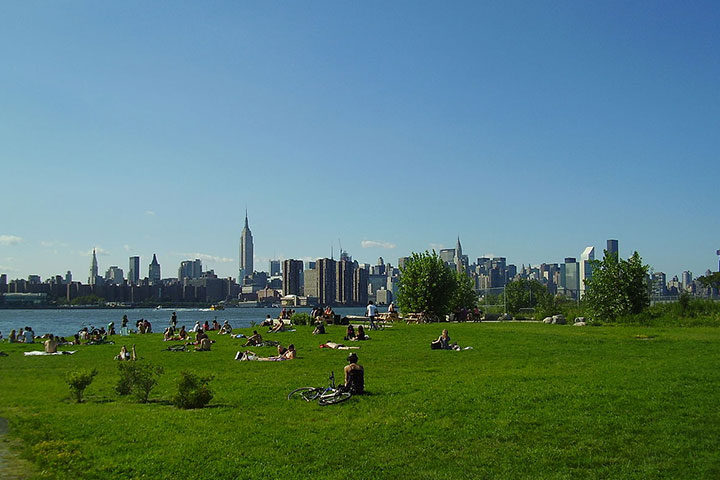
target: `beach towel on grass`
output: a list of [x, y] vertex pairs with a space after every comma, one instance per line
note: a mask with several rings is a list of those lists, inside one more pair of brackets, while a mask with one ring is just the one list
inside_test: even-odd
[[40, 356], [61, 355], [68, 355], [76, 353], [76, 351], [60, 351], [53, 353], [48, 353], [44, 351], [31, 351], [29, 352], [24, 352], [25, 357], [26, 356]]

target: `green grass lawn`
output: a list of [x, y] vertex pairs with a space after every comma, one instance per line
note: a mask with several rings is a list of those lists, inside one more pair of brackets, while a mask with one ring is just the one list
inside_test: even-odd
[[[237, 362], [232, 360], [242, 341], [212, 334], [217, 341], [211, 352], [176, 353], [160, 351], [167, 346], [159, 334], [132, 337], [142, 361], [166, 368], [147, 405], [115, 394], [118, 345], [80, 346], [75, 356], [25, 357], [21, 353], [33, 346], [0, 344], [7, 357], [0, 357], [0, 417], [9, 418], [12, 431], [24, 444], [23, 456], [34, 462], [39, 478], [186, 478], [191, 479], [286, 478], [363, 479], [396, 478], [458, 479], [463, 478], [720, 478], [720, 328], [577, 327], [528, 323], [465, 324], [396, 326], [376, 333], [356, 351], [365, 370], [367, 394], [330, 407], [286, 399], [287, 392], [302, 385], [325, 385], [331, 369], [340, 379], [348, 352], [317, 348], [322, 341], [343, 339], [344, 327], [329, 326], [327, 335], [314, 337], [309, 326], [265, 337], [298, 346], [299, 359], [285, 362]], [[182, 411], [169, 404], [182, 369], [215, 375], [212, 385], [215, 395], [208, 408]], [[99, 372], [81, 405], [72, 401], [64, 377], [75, 368], [96, 368]], [[431, 351], [428, 342], [438, 336], [443, 325], [449, 327], [451, 338], [472, 351]], [[275, 349], [255, 349], [268, 356]]]

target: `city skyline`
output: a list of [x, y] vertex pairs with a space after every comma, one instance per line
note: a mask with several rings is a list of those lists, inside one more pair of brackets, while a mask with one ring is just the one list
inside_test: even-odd
[[717, 94], [720, 3], [673, 4], [480, 2], [364, 4], [320, 1], [302, 5], [106, 3], [79, 0], [68, 4], [9, 2], [3, 9], [0, 48], [8, 68], [0, 79], [0, 161], [6, 205], [0, 216], [0, 272], [14, 278], [72, 273], [75, 279], [85, 281], [95, 248], [101, 273], [114, 264], [127, 270], [129, 256], [140, 256], [140, 277], [145, 277], [153, 253], [169, 277], [183, 260], [199, 259], [222, 278], [238, 275], [238, 245], [246, 205], [251, 215], [255, 268], [265, 270], [269, 259], [318, 259], [342, 248], [364, 264], [382, 257], [393, 263], [412, 252], [454, 247], [458, 235], [469, 258], [501, 255], [517, 265], [561, 262], [593, 245], [598, 259], [608, 238], [618, 239], [624, 259], [636, 249], [647, 264], [671, 277], [689, 269], [696, 276], [717, 268], [720, 227], [713, 210], [720, 137], [720, 99]]

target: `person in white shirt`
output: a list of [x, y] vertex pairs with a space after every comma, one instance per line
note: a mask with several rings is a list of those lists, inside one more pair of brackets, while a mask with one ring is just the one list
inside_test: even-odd
[[377, 313], [377, 308], [374, 304], [373, 301], [369, 301], [369, 303], [366, 310], [367, 310], [366, 316], [370, 319], [369, 320], [370, 329], [374, 329], [376, 328], [375, 324], [375, 320]]

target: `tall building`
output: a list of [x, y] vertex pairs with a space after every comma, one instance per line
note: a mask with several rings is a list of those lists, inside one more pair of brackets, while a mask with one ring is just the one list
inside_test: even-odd
[[280, 260], [270, 260], [269, 265], [270, 276], [279, 276], [281, 273], [281, 264]]
[[138, 285], [140, 278], [140, 256], [129, 256], [129, 261], [128, 282], [131, 284]]
[[106, 282], [118, 285], [123, 284], [124, 278], [124, 273], [122, 269], [117, 266], [110, 266], [106, 272], [105, 277]]
[[345, 260], [336, 261], [336, 269], [335, 288], [336, 292], [335, 301], [340, 304], [348, 304], [353, 303], [353, 287], [354, 271], [356, 266], [353, 262]]
[[283, 261], [282, 276], [282, 287], [283, 295], [301, 295], [301, 278], [303, 270], [303, 262], [300, 260], [288, 259]]
[[188, 260], [186, 261], [182, 261], [178, 270], [178, 279], [182, 280], [186, 278], [193, 279], [198, 279], [202, 277], [202, 263], [200, 259], [196, 259], [193, 261]]
[[148, 277], [151, 283], [159, 283], [161, 279], [161, 271], [159, 262], [157, 261], [156, 254], [153, 254], [153, 258], [151, 263], [149, 264]]
[[576, 260], [576, 258], [570, 257], [564, 259], [564, 263], [560, 265], [560, 287], [564, 289], [566, 296], [577, 299], [579, 294], [579, 280], [580, 276], [579, 269], [579, 265]]
[[[307, 272], [305, 278], [306, 296], [316, 296], [322, 305], [330, 305], [335, 303], [336, 297], [336, 261], [332, 259], [325, 258], [317, 260], [316, 264], [315, 275], [307, 276], [311, 271]], [[313, 281], [316, 285], [308, 285], [309, 281]], [[308, 287], [311, 292], [316, 294], [308, 293]]]
[[368, 301], [369, 270], [365, 268], [358, 268], [354, 270], [353, 277], [353, 284], [352, 299], [353, 303], [360, 305], [366, 305]]
[[467, 262], [463, 260], [463, 255], [460, 240], [458, 235], [456, 247], [454, 255], [453, 262], [455, 265], [457, 272], [465, 272], [465, 265]]
[[687, 289], [691, 285], [693, 281], [693, 277], [691, 272], [689, 271], [683, 271], [681, 276], [682, 280], [682, 285], [683, 289]]
[[96, 255], [96, 251], [97, 250], [93, 249], [92, 260], [88, 282], [89, 285], [96, 285], [98, 282], [98, 265]]
[[579, 270], [580, 277], [579, 280], [579, 285], [580, 297], [583, 296], [586, 289], [585, 280], [591, 278], [592, 274], [592, 266], [590, 261], [594, 260], [594, 247], [588, 245], [583, 252], [580, 259]]
[[254, 271], [253, 268], [253, 237], [248, 224], [247, 209], [246, 212], [244, 228], [241, 233], [240, 246], [239, 274], [238, 283], [242, 284], [245, 276], [252, 275]]
[[70, 270], [69, 269], [66, 273], [65, 278], [65, 284], [69, 284], [72, 283], [72, 274]]
[[608, 253], [613, 253], [619, 260], [619, 247], [618, 240], [612, 239], [608, 239], [607, 242], [607, 247], [606, 249]]

